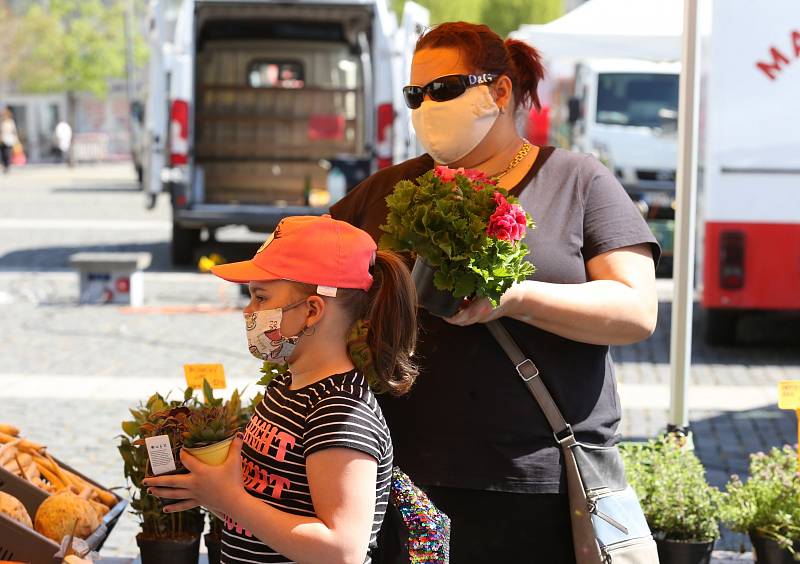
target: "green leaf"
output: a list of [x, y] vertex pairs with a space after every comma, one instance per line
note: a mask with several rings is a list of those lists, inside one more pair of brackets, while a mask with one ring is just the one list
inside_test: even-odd
[[454, 297], [469, 297], [475, 292], [475, 279], [470, 273], [462, 273], [456, 277], [453, 293]]
[[123, 433], [124, 431], [127, 435], [131, 437], [137, 437], [139, 433], [140, 426], [134, 421], [124, 421], [122, 424]]

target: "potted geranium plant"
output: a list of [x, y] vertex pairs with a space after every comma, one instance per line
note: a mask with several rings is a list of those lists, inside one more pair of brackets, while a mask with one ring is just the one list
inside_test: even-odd
[[727, 497], [723, 512], [723, 522], [733, 531], [749, 534], [758, 564], [789, 564], [800, 560], [800, 477], [798, 473], [797, 450], [787, 445], [782, 448], [774, 448], [768, 453], [751, 454], [748, 479], [744, 482], [737, 476], [732, 476], [727, 486]]
[[668, 435], [662, 438], [643, 443], [626, 443], [621, 448], [625, 465], [627, 479], [638, 495], [646, 518], [656, 540], [661, 564], [709, 564], [714, 544], [720, 535], [718, 522], [722, 500], [721, 492], [708, 484], [702, 464], [693, 452], [684, 446], [682, 438]]
[[476, 170], [438, 166], [414, 181], [405, 180], [398, 183], [387, 198], [388, 214], [380, 244], [382, 248], [417, 253], [412, 274], [417, 287], [419, 304], [433, 314], [447, 317], [456, 313], [465, 297], [487, 298], [496, 306], [502, 295], [512, 284], [524, 280], [534, 272], [533, 264], [525, 260], [529, 248], [521, 241], [534, 223], [513, 197], [493, 179]]
[[132, 419], [121, 424], [124, 434], [120, 436], [118, 449], [124, 462], [124, 473], [129, 483], [130, 506], [140, 520], [141, 531], [136, 537], [140, 550], [143, 564], [196, 563], [198, 558], [199, 542], [203, 521], [199, 508], [177, 513], [164, 514], [157, 498], [147, 494], [147, 488], [141, 483], [149, 471], [149, 459], [142, 440], [153, 433], [168, 434], [174, 449], [178, 441], [172, 442], [179, 430], [174, 416], [185, 413], [185, 402], [191, 398], [192, 391], [188, 388], [182, 401], [174, 400], [168, 401], [159, 394], [155, 394], [137, 408], [131, 410]]

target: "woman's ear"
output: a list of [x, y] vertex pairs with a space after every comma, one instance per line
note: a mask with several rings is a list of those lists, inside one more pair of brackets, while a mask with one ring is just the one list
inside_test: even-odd
[[509, 77], [505, 75], [501, 75], [494, 83], [495, 102], [500, 109], [507, 112], [510, 108], [510, 105], [513, 101], [512, 97], [513, 85]]

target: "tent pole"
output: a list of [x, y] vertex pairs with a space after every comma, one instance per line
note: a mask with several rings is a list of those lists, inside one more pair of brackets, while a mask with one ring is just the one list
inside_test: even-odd
[[670, 361], [671, 379], [671, 398], [668, 430], [676, 430], [688, 433], [689, 420], [688, 405], [688, 389], [691, 361], [692, 326], [694, 294], [695, 238], [695, 223], [697, 186], [699, 75], [697, 32], [698, 0], [684, 0], [684, 10], [682, 62], [680, 81], [678, 134], [678, 157], [676, 182], [676, 218], [674, 248], [674, 291], [672, 308]]

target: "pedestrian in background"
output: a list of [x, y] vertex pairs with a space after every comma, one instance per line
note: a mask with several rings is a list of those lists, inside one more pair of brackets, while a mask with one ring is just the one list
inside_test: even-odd
[[55, 146], [58, 152], [60, 158], [60, 162], [68, 162], [68, 156], [72, 139], [72, 129], [66, 121], [62, 120], [56, 125], [54, 132]]
[[330, 209], [333, 217], [353, 223], [378, 239], [387, 216], [386, 198], [399, 180], [414, 180], [437, 165], [482, 169], [518, 198], [537, 225], [524, 236], [537, 272], [505, 293], [496, 309], [485, 299], [469, 302], [453, 318], [443, 319], [421, 312], [418, 354], [420, 377], [407, 398], [378, 398], [394, 439], [397, 464], [429, 495], [434, 504], [451, 518], [451, 556], [453, 564], [534, 561], [550, 564], [574, 563], [569, 505], [560, 450], [547, 420], [519, 379], [512, 363], [483, 324], [499, 318], [528, 358], [535, 362], [547, 387], [580, 441], [597, 445], [614, 445], [621, 413], [609, 347], [647, 339], [655, 328], [657, 309], [654, 263], [661, 251], [641, 215], [612, 173], [592, 156], [536, 145], [518, 135], [515, 112], [539, 105], [537, 86], [544, 72], [539, 53], [522, 41], [504, 40], [486, 26], [453, 21], [436, 26], [419, 39], [412, 62], [409, 86], [403, 88], [416, 133], [427, 154], [376, 172]]
[[0, 157], [2, 160], [3, 172], [8, 173], [11, 163], [13, 149], [19, 142], [16, 126], [11, 112], [9, 108], [5, 108], [0, 115]]

